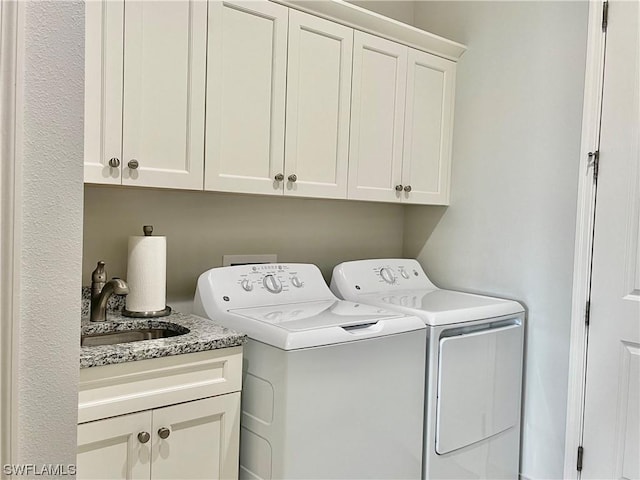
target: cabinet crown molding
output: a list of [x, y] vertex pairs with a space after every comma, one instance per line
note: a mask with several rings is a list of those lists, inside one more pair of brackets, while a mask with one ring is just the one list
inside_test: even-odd
[[271, 0], [277, 3], [318, 16], [331, 20], [335, 22], [409, 46], [456, 62], [466, 50], [466, 46], [382, 15], [342, 0]]

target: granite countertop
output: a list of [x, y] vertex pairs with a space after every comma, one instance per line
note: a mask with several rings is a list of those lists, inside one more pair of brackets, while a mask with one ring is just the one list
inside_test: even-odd
[[82, 334], [93, 333], [105, 333], [130, 330], [137, 328], [167, 328], [179, 331], [187, 329], [188, 333], [165, 338], [107, 345], [81, 347], [80, 360], [80, 368], [86, 368], [182, 354], [199, 352], [243, 345], [246, 341], [246, 335], [221, 326], [210, 320], [195, 315], [173, 312], [168, 316], [149, 319], [133, 318], [123, 316], [118, 309], [119, 305], [107, 310], [107, 322], [89, 322], [88, 317], [88, 308], [85, 308], [85, 295], [83, 290], [83, 317], [81, 325]]

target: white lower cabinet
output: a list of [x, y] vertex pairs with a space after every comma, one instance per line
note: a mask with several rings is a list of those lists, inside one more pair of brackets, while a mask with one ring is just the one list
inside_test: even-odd
[[131, 479], [135, 480], [188, 479], [233, 479], [238, 477], [241, 366], [242, 362], [242, 347], [233, 348], [91, 368], [80, 370], [79, 417], [81, 422], [78, 427], [77, 479]]
[[80, 424], [78, 430], [77, 478], [82, 479], [201, 479], [231, 479], [237, 477], [238, 440], [239, 430], [237, 426], [239, 418], [240, 393], [234, 393], [152, 410]]
[[138, 438], [138, 434], [150, 431], [152, 412], [147, 411], [81, 424], [78, 427], [77, 478], [82, 479], [117, 479], [146, 480], [150, 479], [151, 447], [150, 439], [143, 444]]

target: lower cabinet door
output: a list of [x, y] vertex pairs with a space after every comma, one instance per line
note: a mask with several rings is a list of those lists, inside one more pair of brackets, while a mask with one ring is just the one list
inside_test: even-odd
[[151, 425], [152, 415], [151, 411], [146, 411], [80, 424], [78, 428], [77, 479], [130, 479], [135, 480], [142, 479], [149, 480], [150, 476], [151, 448]]
[[169, 479], [230, 479], [238, 477], [240, 402], [240, 392], [229, 394], [157, 409], [153, 410], [152, 446], [152, 480]]

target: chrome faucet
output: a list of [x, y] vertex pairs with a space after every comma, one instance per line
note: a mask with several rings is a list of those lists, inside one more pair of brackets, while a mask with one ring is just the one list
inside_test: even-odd
[[109, 297], [113, 294], [120, 295], [127, 295], [129, 292], [129, 288], [125, 281], [119, 278], [115, 277], [111, 281], [106, 282], [105, 262], [99, 261], [96, 268], [92, 273], [91, 296], [90, 321], [95, 322], [106, 321], [106, 308]]

